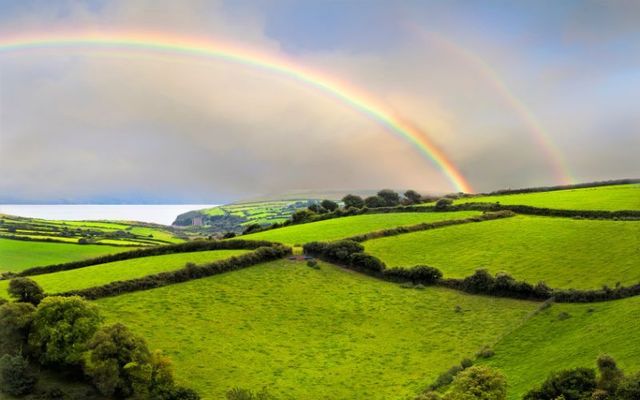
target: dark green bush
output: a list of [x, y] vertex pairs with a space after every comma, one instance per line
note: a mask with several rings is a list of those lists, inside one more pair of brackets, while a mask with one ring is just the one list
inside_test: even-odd
[[21, 355], [5, 355], [0, 358], [0, 391], [13, 396], [23, 396], [32, 392], [36, 382], [36, 378], [29, 370], [28, 361]]
[[585, 368], [576, 368], [562, 371], [551, 374], [540, 387], [530, 391], [524, 396], [524, 400], [555, 400], [561, 397], [566, 400], [590, 400], [592, 394], [596, 388], [596, 377], [593, 369]]
[[9, 283], [8, 294], [19, 302], [30, 303], [37, 306], [44, 297], [44, 292], [38, 283], [28, 278], [22, 278], [21, 277], [12, 279]]

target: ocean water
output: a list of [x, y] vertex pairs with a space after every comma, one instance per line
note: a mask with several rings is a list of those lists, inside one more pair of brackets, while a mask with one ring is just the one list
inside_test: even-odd
[[0, 204], [0, 214], [6, 214], [26, 217], [56, 220], [112, 220], [149, 222], [170, 225], [178, 215], [188, 211], [213, 207], [216, 205], [197, 204], [153, 205], [36, 205], [22, 205]]

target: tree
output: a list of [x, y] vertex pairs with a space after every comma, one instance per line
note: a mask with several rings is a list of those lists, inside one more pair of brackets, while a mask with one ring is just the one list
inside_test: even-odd
[[11, 280], [10, 279], [8, 291], [10, 296], [20, 302], [29, 303], [37, 306], [44, 297], [44, 291], [36, 282], [28, 278], [16, 278]]
[[20, 355], [10, 356], [12, 355], [5, 355], [0, 358], [0, 390], [3, 392], [13, 396], [23, 396], [32, 392], [36, 382], [35, 376], [30, 372], [27, 360]]
[[321, 206], [325, 209], [331, 212], [336, 210], [339, 206], [336, 202], [329, 200], [324, 200], [321, 202]]
[[442, 198], [436, 201], [435, 208], [437, 210], [444, 210], [450, 207], [453, 203], [453, 202], [451, 199], [447, 198]]
[[173, 387], [173, 379], [170, 369], [170, 365], [163, 362], [159, 363], [167, 372], [161, 372], [159, 381], [154, 383], [154, 368], [152, 356], [143, 338], [134, 335], [125, 325], [118, 323], [114, 325], [104, 327], [97, 331], [87, 346], [87, 351], [85, 370], [100, 393], [106, 396], [131, 397], [129, 396], [147, 397], [153, 383], [159, 387]]
[[35, 308], [31, 303], [6, 303], [0, 307], [0, 355], [5, 354], [19, 352], [26, 346], [29, 329], [33, 319]]
[[28, 340], [29, 348], [42, 364], [49, 365], [68, 365], [72, 366], [79, 365], [88, 340], [92, 337], [98, 328], [100, 321], [97, 307], [77, 296], [71, 297], [47, 297], [39, 305], [34, 316]]
[[506, 399], [507, 385], [505, 376], [498, 370], [485, 366], [472, 366], [459, 373], [453, 382], [450, 390], [444, 395], [444, 400], [502, 400]]
[[377, 195], [378, 196], [384, 200], [386, 206], [393, 207], [393, 206], [397, 206], [400, 202], [400, 198], [399, 194], [392, 190], [388, 189], [383, 189], [378, 192]]
[[599, 376], [597, 384], [597, 388], [610, 394], [614, 394], [623, 377], [623, 372], [618, 367], [613, 357], [603, 354], [598, 357], [597, 361], [597, 365], [599, 373]]
[[365, 204], [368, 208], [376, 208], [385, 207], [387, 204], [383, 198], [379, 196], [372, 196], [368, 197], [364, 200]]
[[303, 209], [297, 211], [292, 214], [291, 219], [293, 222], [298, 223], [307, 221], [315, 215], [315, 213], [314, 212], [309, 210], [310, 209]]
[[342, 200], [345, 208], [354, 208], [359, 209], [363, 208], [365, 204], [362, 198], [359, 196], [349, 194], [342, 198]]
[[410, 204], [420, 204], [422, 201], [422, 196], [417, 191], [413, 190], [407, 190], [404, 194], [404, 196]]
[[615, 399], [620, 400], [635, 400], [640, 399], [640, 372], [633, 375], [623, 378], [618, 386], [615, 396]]
[[575, 369], [559, 371], [550, 375], [540, 388], [533, 389], [524, 396], [523, 400], [554, 400], [561, 397], [566, 400], [589, 400], [596, 386], [595, 370], [587, 368], [577, 368]]

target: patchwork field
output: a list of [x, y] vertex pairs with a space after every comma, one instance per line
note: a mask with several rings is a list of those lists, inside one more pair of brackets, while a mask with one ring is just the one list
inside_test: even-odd
[[525, 205], [544, 208], [587, 210], [640, 210], [640, 184], [627, 184], [598, 187], [542, 192], [493, 196], [486, 196], [463, 199], [456, 201], [456, 204], [475, 202], [499, 202], [506, 205]]
[[123, 322], [148, 339], [151, 347], [165, 349], [173, 358], [179, 380], [194, 387], [207, 399], [220, 399], [228, 388], [239, 386], [257, 389], [267, 386], [278, 399], [345, 399], [356, 398], [377, 399], [410, 398], [435, 379], [437, 375], [465, 357], [472, 357], [477, 350], [517, 326], [538, 304], [529, 302], [468, 295], [446, 289], [430, 288], [423, 290], [407, 289], [322, 263], [320, 270], [310, 268], [301, 262], [282, 260], [230, 273], [162, 288], [99, 300], [97, 303], [108, 320]]
[[[57, 293], [102, 285], [118, 280], [127, 280], [161, 272], [176, 270], [182, 268], [188, 262], [199, 264], [215, 261], [246, 253], [244, 250], [216, 250], [199, 252], [173, 254], [140, 258], [96, 265], [72, 270], [34, 276], [30, 278], [39, 283], [47, 293]], [[7, 297], [8, 281], [0, 281], [0, 297]]]
[[449, 227], [372, 240], [364, 243], [366, 251], [382, 259], [387, 265], [410, 267], [421, 264], [429, 265], [440, 269], [446, 277], [466, 277], [479, 268], [486, 268], [493, 273], [505, 271], [517, 279], [536, 283], [542, 280], [552, 287], [571, 288], [599, 288], [603, 285], [615, 286], [618, 281], [624, 284], [634, 284], [640, 282], [640, 221], [577, 220], [560, 218], [518, 216], [511, 218]]
[[594, 367], [596, 358], [603, 353], [612, 355], [623, 369], [629, 372], [640, 371], [640, 331], [637, 323], [640, 319], [640, 297], [627, 299], [593, 304], [556, 304], [530, 319], [525, 325], [506, 337], [494, 349], [496, 353], [487, 363], [502, 370], [507, 376], [509, 384], [509, 400], [521, 399], [523, 394], [536, 385], [542, 383], [550, 371], [576, 367]]
[[102, 245], [87, 245], [25, 241], [5, 239], [0, 238], [0, 272], [7, 272], [5, 271], [18, 272], [33, 267], [60, 263], [91, 258], [102, 255], [109, 254], [131, 250], [131, 248]]
[[481, 214], [479, 212], [466, 211], [462, 212], [405, 213], [369, 214], [331, 219], [312, 223], [295, 225], [242, 236], [241, 239], [262, 240], [267, 240], [291, 245], [302, 244], [314, 241], [330, 241], [379, 230], [428, 222], [456, 219], [462, 219]]

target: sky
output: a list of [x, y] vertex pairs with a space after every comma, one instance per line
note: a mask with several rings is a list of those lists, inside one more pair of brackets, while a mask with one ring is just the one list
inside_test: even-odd
[[219, 58], [86, 46], [52, 46], [16, 49], [2, 48], [3, 38], [35, 37], [43, 40], [58, 34], [82, 35], [91, 32], [114, 34], [143, 33], [226, 46], [264, 55], [344, 85], [419, 132], [444, 154], [475, 191], [640, 177], [640, 23], [640, 1], [382, 1], [110, 0], [0, 0], [0, 202], [218, 203], [297, 190], [351, 190], [389, 188], [450, 192], [458, 190], [436, 162], [375, 118], [324, 91], [283, 74]]

